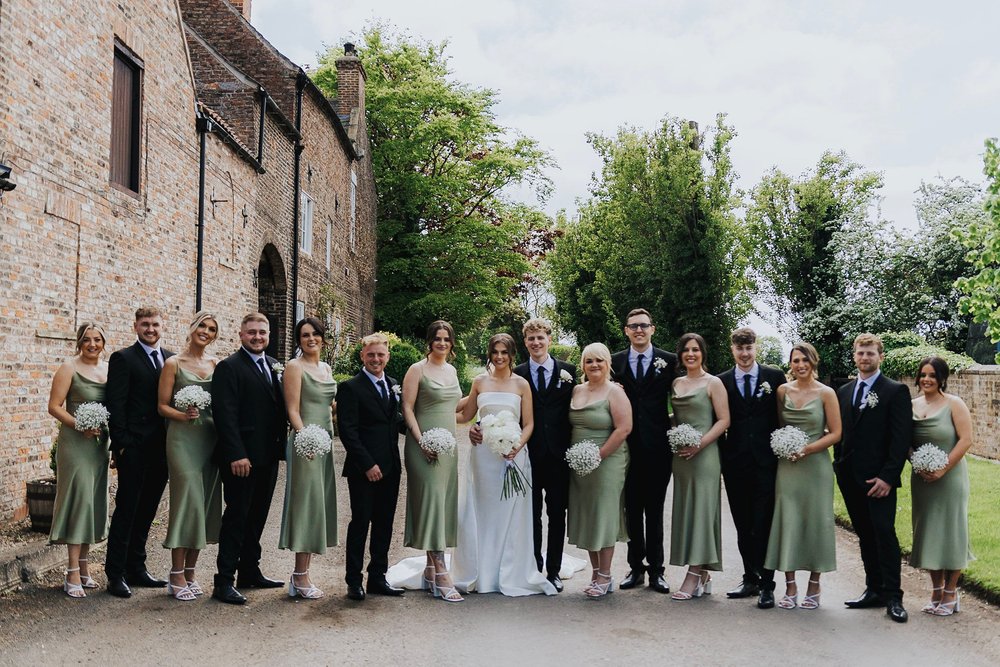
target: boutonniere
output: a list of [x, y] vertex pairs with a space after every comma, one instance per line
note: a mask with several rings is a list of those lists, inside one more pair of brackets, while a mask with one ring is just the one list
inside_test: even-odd
[[285, 368], [284, 363], [276, 362], [271, 365], [271, 370], [276, 374], [279, 381], [282, 379], [282, 375]]
[[772, 393], [772, 389], [770, 385], [767, 381], [763, 381], [759, 386], [757, 394], [758, 398]]
[[562, 382], [566, 382], [571, 383], [573, 382], [573, 377], [566, 369], [561, 369], [559, 376], [559, 382], [557, 383], [557, 387], [561, 386]]
[[656, 357], [653, 361], [653, 366], [657, 375], [661, 371], [667, 367], [667, 362], [662, 358]]
[[391, 389], [393, 393], [397, 398], [401, 397], [402, 391], [401, 387], [397, 384], [393, 384], [391, 388]]
[[867, 396], [865, 400], [865, 406], [868, 408], [873, 408], [877, 406], [879, 402], [879, 399], [877, 393], [873, 391], [870, 391]]

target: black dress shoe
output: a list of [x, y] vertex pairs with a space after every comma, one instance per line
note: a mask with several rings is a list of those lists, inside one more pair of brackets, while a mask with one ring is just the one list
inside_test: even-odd
[[898, 623], [905, 623], [908, 619], [908, 614], [902, 605], [900, 601], [892, 600], [886, 605], [887, 614], [892, 620]]
[[619, 584], [619, 588], [625, 590], [634, 588], [640, 585], [644, 582], [644, 572], [640, 570], [631, 570], [628, 574]]
[[165, 580], [156, 579], [146, 571], [143, 571], [129, 575], [124, 580], [131, 586], [136, 587], [159, 588], [165, 587], [167, 583]]
[[562, 581], [558, 574], [554, 574], [547, 577], [547, 579], [553, 586], [557, 592], [561, 592], [565, 589]]
[[758, 597], [757, 607], [761, 609], [772, 609], [775, 605], [775, 598], [772, 590], [768, 589], [762, 589], [759, 593], [759, 599]]
[[738, 587], [726, 593], [727, 598], [734, 599], [739, 599], [751, 597], [759, 595], [761, 593], [761, 589], [759, 585], [753, 582], [743, 581]]
[[231, 584], [225, 584], [220, 586], [215, 586], [213, 590], [212, 597], [213, 598], [227, 604], [242, 605], [247, 602], [247, 598], [243, 595]]
[[367, 593], [369, 594], [389, 596], [402, 596], [404, 593], [404, 589], [391, 586], [384, 578], [383, 579], [374, 581], [370, 579], [367, 585]]
[[269, 588], [281, 588], [286, 584], [282, 581], [266, 578], [263, 574], [259, 574], [248, 577], [240, 577], [236, 585], [240, 588], [256, 588], [260, 589]]
[[365, 599], [366, 595], [364, 590], [361, 585], [357, 585], [353, 586], [349, 585], [348, 588], [347, 597], [352, 600], [361, 601]]
[[855, 609], [874, 608], [883, 606], [886, 604], [879, 595], [867, 588], [860, 597], [844, 602], [848, 608]]
[[656, 576], [651, 576], [648, 587], [653, 590], [660, 593], [670, 593], [670, 588], [666, 581], [662, 575], [658, 575]]
[[108, 581], [107, 589], [109, 593], [117, 597], [124, 598], [130, 598], [132, 594], [131, 590], [125, 581], [124, 578], [119, 576], [120, 577], [110, 577]]

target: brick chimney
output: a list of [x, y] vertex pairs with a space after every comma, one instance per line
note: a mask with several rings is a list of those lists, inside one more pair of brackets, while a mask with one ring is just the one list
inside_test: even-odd
[[335, 61], [337, 72], [337, 113], [342, 116], [364, 115], [366, 73], [352, 43], [345, 43], [344, 48], [344, 55]]
[[251, 8], [252, 0], [228, 0], [243, 16], [245, 20], [249, 22], [251, 18]]

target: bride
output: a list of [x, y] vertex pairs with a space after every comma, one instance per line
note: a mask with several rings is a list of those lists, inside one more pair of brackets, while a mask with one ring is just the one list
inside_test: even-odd
[[[532, 396], [529, 382], [513, 373], [514, 339], [507, 334], [501, 333], [491, 337], [488, 344], [487, 372], [474, 380], [469, 396], [459, 406], [459, 422], [469, 422], [478, 412], [480, 420], [487, 415], [509, 411], [521, 424], [520, 444], [505, 458], [495, 453], [485, 444], [473, 446], [470, 456], [464, 493], [460, 495], [458, 540], [452, 559], [452, 574], [456, 587], [465, 592], [499, 592], [508, 596], [521, 596], [542, 593], [553, 596], [557, 591], [538, 569], [533, 555], [532, 498], [530, 489], [531, 467], [525, 447], [533, 428]], [[503, 483], [508, 460], [519, 468], [526, 482], [524, 496], [514, 492], [503, 499]]]

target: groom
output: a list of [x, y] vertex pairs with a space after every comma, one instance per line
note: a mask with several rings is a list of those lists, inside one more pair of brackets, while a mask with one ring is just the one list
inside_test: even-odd
[[212, 382], [212, 409], [218, 436], [216, 457], [220, 467], [225, 504], [220, 533], [216, 575], [212, 597], [228, 604], [244, 605], [247, 598], [234, 587], [238, 571], [240, 588], [280, 588], [284, 583], [264, 577], [258, 567], [262, 551], [260, 543], [276, 483], [279, 458], [283, 458], [287, 428], [287, 421], [280, 377], [274, 368], [277, 361], [265, 354], [269, 339], [269, 322], [262, 313], [250, 313], [242, 319], [239, 335], [242, 347], [217, 365]]
[[835, 473], [850, 519], [858, 537], [866, 578], [866, 589], [860, 597], [845, 603], [848, 608], [885, 607], [892, 621], [903, 623], [909, 618], [902, 604], [900, 549], [895, 530], [896, 490], [901, 484], [900, 477], [911, 442], [912, 413], [909, 392], [906, 386], [882, 376], [879, 366], [884, 358], [882, 341], [875, 335], [863, 333], [854, 340], [853, 355], [859, 377], [837, 390], [843, 426], [843, 438], [835, 447]]

